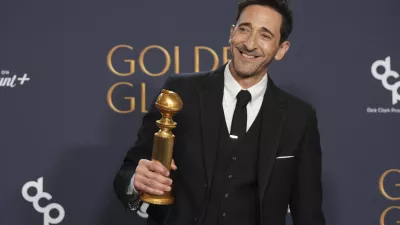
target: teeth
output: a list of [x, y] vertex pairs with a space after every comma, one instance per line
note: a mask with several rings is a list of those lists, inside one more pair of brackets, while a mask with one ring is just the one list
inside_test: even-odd
[[252, 59], [256, 57], [255, 56], [251, 56], [244, 53], [242, 53], [242, 57], [243, 56], [246, 58]]

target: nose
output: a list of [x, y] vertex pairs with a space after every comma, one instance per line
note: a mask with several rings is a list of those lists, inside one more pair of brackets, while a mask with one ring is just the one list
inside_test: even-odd
[[244, 44], [246, 48], [249, 52], [255, 50], [256, 48], [256, 35], [254, 34], [250, 34], [252, 35], [249, 35], [247, 39], [244, 43]]

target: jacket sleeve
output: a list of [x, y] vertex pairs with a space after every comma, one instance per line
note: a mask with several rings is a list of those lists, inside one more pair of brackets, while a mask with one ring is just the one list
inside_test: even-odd
[[321, 177], [322, 163], [320, 140], [320, 137], [318, 129], [318, 124], [315, 110], [313, 108], [309, 116], [307, 128], [304, 133], [300, 151], [299, 160], [294, 183], [292, 190], [290, 204], [290, 209], [293, 221], [293, 225], [325, 225], [325, 220], [322, 208], [322, 200], [323, 194]]
[[[118, 171], [114, 179], [114, 190], [118, 198], [122, 203], [127, 210], [136, 210], [139, 205], [139, 195], [135, 193], [128, 195], [128, 189], [133, 175], [134, 175], [136, 168], [138, 164], [141, 159], [146, 159], [150, 160], [152, 155], [152, 150], [154, 134], [160, 129], [156, 125], [156, 120], [160, 119], [161, 115], [157, 109], [154, 104], [151, 104], [149, 111], [144, 115], [141, 126], [140, 126], [135, 144], [130, 148], [125, 157], [122, 165]], [[173, 76], [169, 76], [166, 81], [162, 88], [170, 90], [174, 90], [176, 77], [175, 75]], [[153, 99], [153, 103], [154, 103], [158, 95]]]

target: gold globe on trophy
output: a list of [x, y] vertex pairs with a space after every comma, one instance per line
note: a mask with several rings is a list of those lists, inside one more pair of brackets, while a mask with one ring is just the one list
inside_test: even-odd
[[[160, 112], [163, 117], [155, 122], [160, 129], [160, 130], [154, 134], [153, 148], [152, 153], [152, 161], [158, 161], [170, 171], [171, 167], [174, 141], [175, 135], [170, 131], [176, 127], [177, 123], [172, 120], [173, 116], [182, 109], [183, 104], [181, 99], [178, 94], [172, 91], [162, 89], [161, 93], [158, 97], [155, 103], [156, 107]], [[153, 195], [146, 193], [141, 193], [140, 199], [145, 202], [152, 204], [163, 205], [168, 205], [174, 203], [174, 198], [171, 193], [172, 190], [166, 193], [165, 191], [163, 195]]]

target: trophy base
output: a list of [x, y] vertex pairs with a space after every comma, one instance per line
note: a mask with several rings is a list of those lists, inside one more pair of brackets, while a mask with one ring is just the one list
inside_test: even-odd
[[173, 203], [174, 202], [174, 198], [171, 194], [171, 192], [168, 192], [163, 195], [158, 196], [145, 193], [141, 194], [140, 199], [145, 202], [152, 204], [159, 205], [169, 205]]

